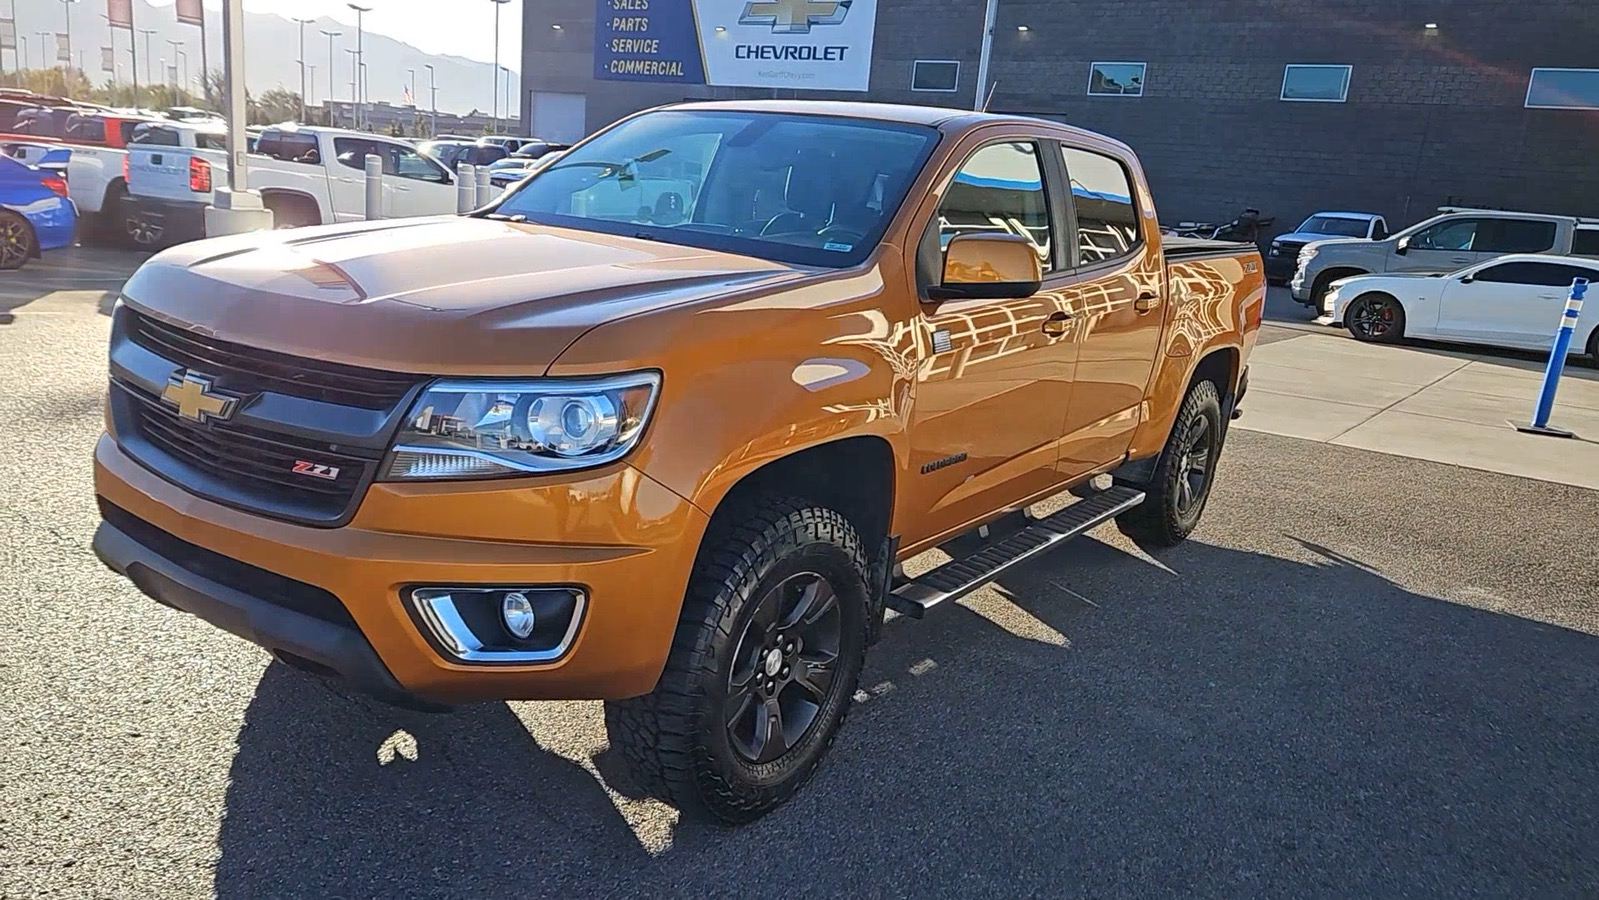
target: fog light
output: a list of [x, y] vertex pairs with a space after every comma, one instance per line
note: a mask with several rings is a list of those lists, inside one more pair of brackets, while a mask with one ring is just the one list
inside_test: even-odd
[[510, 592], [505, 595], [502, 602], [502, 620], [507, 630], [518, 639], [525, 640], [532, 634], [536, 626], [536, 617], [532, 604], [522, 592]]

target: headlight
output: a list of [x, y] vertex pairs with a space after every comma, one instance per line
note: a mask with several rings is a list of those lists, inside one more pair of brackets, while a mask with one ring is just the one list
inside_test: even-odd
[[549, 473], [602, 465], [625, 456], [637, 442], [653, 407], [661, 379], [657, 372], [645, 372], [597, 379], [471, 380], [435, 382], [426, 389], [405, 418], [384, 476], [390, 480], [483, 477], [523, 473]]

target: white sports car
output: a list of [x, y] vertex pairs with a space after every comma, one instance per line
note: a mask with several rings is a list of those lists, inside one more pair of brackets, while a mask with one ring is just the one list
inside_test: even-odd
[[1599, 357], [1599, 260], [1545, 255], [1508, 255], [1446, 274], [1366, 275], [1334, 281], [1328, 300], [1333, 321], [1342, 324], [1359, 341], [1392, 343], [1410, 337], [1474, 343], [1528, 350], [1548, 350], [1557, 332], [1574, 279], [1583, 278], [1597, 285], [1588, 295], [1571, 344], [1571, 353]]

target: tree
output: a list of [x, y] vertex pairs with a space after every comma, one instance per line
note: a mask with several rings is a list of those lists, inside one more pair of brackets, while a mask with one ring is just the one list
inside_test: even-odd
[[300, 94], [280, 86], [267, 91], [252, 106], [249, 113], [249, 124], [266, 125], [297, 121], [300, 116], [302, 108], [302, 99]]

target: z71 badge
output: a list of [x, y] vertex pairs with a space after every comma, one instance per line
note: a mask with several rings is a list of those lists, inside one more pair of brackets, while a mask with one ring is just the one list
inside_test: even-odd
[[292, 469], [292, 473], [328, 480], [336, 480], [340, 473], [340, 468], [303, 461], [296, 461]]

